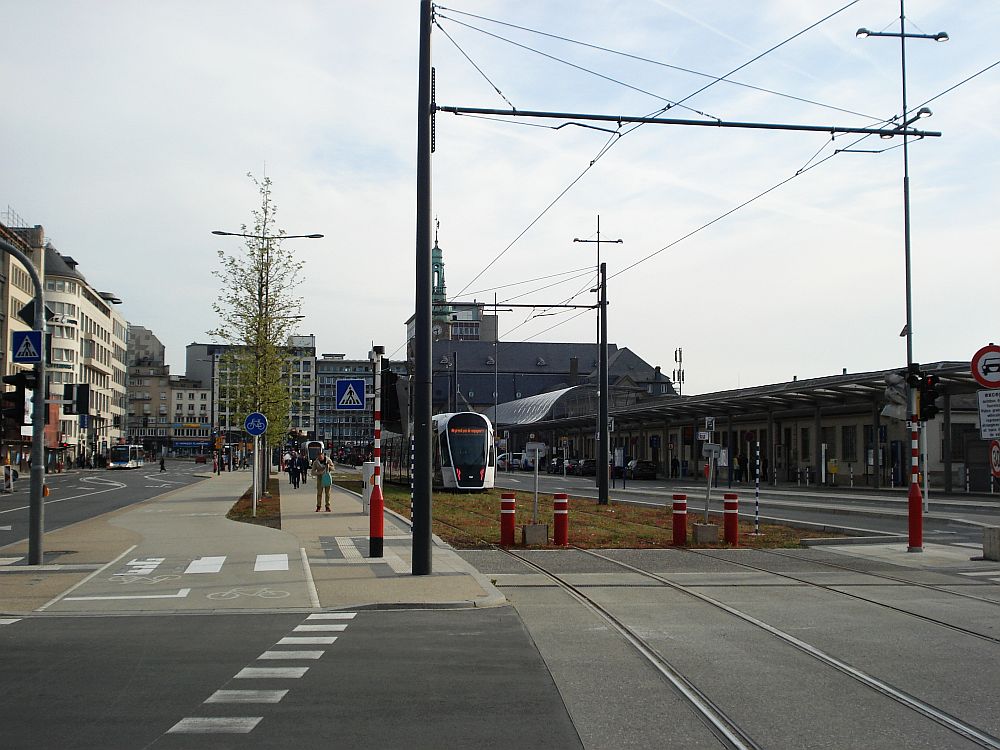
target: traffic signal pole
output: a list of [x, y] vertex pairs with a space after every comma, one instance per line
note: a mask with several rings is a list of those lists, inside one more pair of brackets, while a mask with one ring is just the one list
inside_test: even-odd
[[34, 367], [36, 386], [32, 412], [32, 436], [29, 499], [29, 542], [28, 565], [40, 565], [43, 561], [44, 512], [43, 495], [45, 459], [44, 444], [45, 400], [44, 396], [46, 363], [44, 342], [45, 314], [44, 286], [32, 261], [22, 251], [0, 238], [0, 250], [4, 250], [19, 260], [27, 271], [35, 287], [34, 303], [35, 314], [32, 328], [40, 334], [42, 344], [39, 348], [39, 358]]

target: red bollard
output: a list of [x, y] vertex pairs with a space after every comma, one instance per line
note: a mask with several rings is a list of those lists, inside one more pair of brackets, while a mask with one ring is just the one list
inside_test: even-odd
[[556, 493], [553, 495], [554, 531], [554, 545], [568, 546], [568, 495], [565, 493]]
[[738, 495], [734, 493], [724, 493], [724, 542], [734, 546], [738, 545]]
[[673, 494], [673, 516], [672, 520], [673, 530], [673, 544], [676, 546], [686, 546], [687, 542], [687, 496], [684, 494]]
[[510, 546], [514, 545], [515, 531], [516, 497], [513, 492], [503, 492], [501, 498], [501, 516], [500, 520], [501, 530], [500, 544], [504, 546]]

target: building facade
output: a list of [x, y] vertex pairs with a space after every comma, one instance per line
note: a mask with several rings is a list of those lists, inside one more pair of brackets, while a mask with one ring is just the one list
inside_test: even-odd
[[[343, 354], [324, 354], [316, 362], [316, 387], [317, 391], [316, 408], [316, 437], [335, 449], [366, 446], [374, 440], [373, 403], [374, 393], [373, 363], [368, 359], [349, 359]], [[365, 410], [337, 410], [336, 405], [336, 382], [340, 379], [364, 379], [367, 404]], [[406, 363], [384, 361], [385, 369], [402, 376], [406, 375]]]

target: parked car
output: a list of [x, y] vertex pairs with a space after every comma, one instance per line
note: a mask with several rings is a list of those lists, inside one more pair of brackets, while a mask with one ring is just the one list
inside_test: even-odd
[[559, 474], [563, 473], [563, 469], [564, 459], [561, 457], [554, 457], [548, 461], [546, 468], [547, 473], [552, 474]]
[[519, 470], [523, 468], [523, 454], [519, 453], [504, 453], [497, 457], [497, 468], [500, 470]]
[[597, 463], [596, 459], [582, 459], [579, 463], [577, 468], [576, 475], [581, 476], [596, 476], [596, 471]]
[[207, 463], [207, 456], [205, 455], [195, 455], [194, 458], [194, 462], [197, 463], [203, 463], [201, 464]]
[[565, 473], [568, 475], [577, 475], [580, 459], [572, 458], [565, 460], [566, 469]]
[[630, 479], [656, 479], [656, 471], [655, 466], [652, 461], [644, 460], [631, 460], [626, 467], [626, 477]]

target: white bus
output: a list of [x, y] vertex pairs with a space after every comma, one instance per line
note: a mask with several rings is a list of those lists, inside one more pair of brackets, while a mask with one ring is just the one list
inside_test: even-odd
[[108, 469], [126, 469], [141, 468], [144, 464], [144, 454], [143, 447], [139, 445], [112, 445], [109, 450]]

